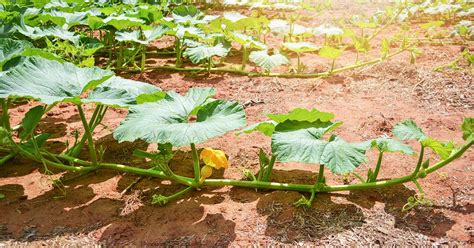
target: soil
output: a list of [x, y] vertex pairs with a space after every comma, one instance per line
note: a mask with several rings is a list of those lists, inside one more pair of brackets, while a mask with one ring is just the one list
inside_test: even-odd
[[[292, 205], [302, 194], [295, 192], [244, 189], [233, 187], [207, 188], [190, 193], [181, 199], [161, 207], [150, 204], [153, 194], [170, 195], [184, 187], [171, 182], [103, 170], [79, 177], [54, 170], [47, 174], [41, 164], [18, 157], [0, 167], [0, 193], [6, 196], [0, 203], [0, 244], [11, 246], [87, 246], [98, 245], [183, 246], [201, 246], [211, 247], [256, 245], [407, 246], [444, 245], [472, 246], [474, 242], [473, 153], [472, 149], [453, 163], [420, 181], [428, 197], [435, 204], [431, 207], [419, 207], [407, 212], [400, 211], [408, 198], [416, 193], [416, 187], [411, 183], [369, 191], [356, 191], [317, 195], [311, 209], [299, 208]], [[414, 64], [409, 64], [409, 54], [402, 54], [376, 65], [325, 78], [311, 79], [255, 78], [229, 74], [191, 75], [158, 70], [122, 76], [150, 83], [163, 89], [185, 93], [191, 87], [216, 87], [217, 98], [237, 100], [244, 105], [249, 124], [265, 120], [265, 114], [286, 112], [296, 107], [313, 108], [334, 113], [345, 124], [336, 132], [348, 141], [361, 141], [389, 133], [395, 123], [412, 118], [430, 135], [439, 139], [462, 143], [460, 125], [463, 117], [474, 116], [474, 90], [472, 69], [461, 64], [462, 69], [437, 72], [433, 68], [451, 62], [459, 53], [460, 47], [452, 45], [438, 46], [422, 46], [423, 52]], [[215, 173], [214, 178], [243, 178], [243, 168], [258, 172], [258, 151], [260, 146], [269, 152], [270, 139], [259, 134], [239, 136], [229, 133], [197, 146], [225, 150], [232, 166], [224, 172]], [[127, 114], [127, 110], [113, 109], [108, 112], [102, 125], [94, 133], [98, 146], [106, 147], [105, 160], [127, 164], [144, 162], [132, 156], [134, 148], [147, 149], [148, 145], [141, 142], [117, 144], [110, 133]], [[65, 141], [72, 142], [73, 133], [82, 126], [77, 111], [70, 104], [61, 104], [50, 112], [42, 121], [38, 130], [54, 134], [47, 146], [58, 152], [65, 148]], [[271, 179], [280, 182], [313, 183], [316, 177], [317, 166], [294, 163], [277, 163]], [[357, 4], [352, 1], [343, 1], [331, 11], [309, 18], [302, 23], [315, 26], [334, 17], [346, 15], [348, 9], [352, 13], [375, 13], [383, 4]], [[391, 154], [385, 157], [380, 179], [408, 174], [414, 167], [417, 158]], [[183, 175], [192, 175], [192, 163], [189, 148], [183, 148], [171, 162], [172, 169]], [[21, 103], [11, 109], [12, 123], [17, 124], [33, 103]], [[302, 60], [311, 68], [324, 69], [328, 62], [309, 55]], [[377, 154], [370, 152], [371, 163], [362, 165], [358, 170], [363, 176], [374, 164]], [[349, 55], [339, 60], [338, 65], [351, 64], [354, 57]], [[327, 183], [342, 183], [342, 177], [330, 175]], [[169, 59], [151, 58], [148, 64], [158, 64]], [[59, 186], [52, 180], [61, 176], [65, 178]], [[394, 30], [388, 29], [381, 36], [389, 36]], [[86, 106], [88, 116], [92, 115], [92, 106]], [[270, 37], [275, 43], [278, 37]]]

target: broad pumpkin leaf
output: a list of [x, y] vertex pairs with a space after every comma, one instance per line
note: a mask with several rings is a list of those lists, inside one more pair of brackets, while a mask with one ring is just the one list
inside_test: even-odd
[[321, 48], [317, 46], [308, 42], [285, 42], [287, 43], [283, 43], [283, 46], [289, 50], [294, 52], [299, 53], [311, 52], [316, 51], [320, 49]]
[[204, 31], [201, 29], [193, 26], [187, 27], [185, 27], [180, 25], [167, 32], [167, 33], [171, 35], [173, 35], [179, 38], [179, 39], [188, 38], [193, 38], [202, 39], [205, 35]]
[[[239, 128], [245, 125], [245, 113], [242, 106], [236, 102], [229, 102], [221, 100], [209, 100], [215, 94], [215, 90], [211, 88], [194, 88], [189, 90], [185, 97], [174, 92], [168, 92], [164, 99], [153, 103], [147, 103], [131, 107], [128, 115], [118, 128], [114, 130], [114, 136], [119, 142], [130, 141], [134, 141], [140, 139], [150, 143], [169, 143], [177, 147], [185, 146], [194, 143], [202, 143], [210, 138], [222, 135], [229, 131]], [[195, 115], [196, 120], [189, 120]]]
[[235, 23], [241, 20], [248, 18], [248, 16], [243, 15], [238, 12], [233, 11], [231, 12], [224, 12], [223, 14], [223, 18], [230, 21]]
[[[165, 93], [161, 91], [158, 87], [145, 83], [123, 78], [116, 76], [114, 76], [109, 79], [95, 88], [86, 98], [81, 100], [82, 102], [87, 103], [91, 103], [102, 104], [114, 107], [126, 107], [140, 103], [137, 98], [142, 97], [146, 95], [157, 95], [159, 92], [162, 97], [164, 97]], [[154, 101], [158, 100], [156, 97]]]
[[463, 139], [466, 140], [473, 139], [474, 137], [474, 118], [468, 117], [466, 119], [465, 117], [461, 127], [463, 134]]
[[289, 33], [290, 27], [289, 23], [285, 20], [279, 19], [274, 19], [269, 22], [268, 27], [270, 28], [271, 32], [279, 34], [285, 35]]
[[199, 45], [199, 46], [187, 48], [184, 52], [183, 55], [187, 57], [195, 64], [197, 64], [204, 60], [206, 60], [215, 56], [223, 57], [227, 55], [230, 49], [226, 48], [225, 48], [223, 44], [220, 43], [214, 46], [210, 46], [203, 44]]
[[426, 134], [423, 132], [421, 128], [419, 128], [413, 120], [407, 120], [397, 124], [393, 129], [392, 132], [394, 136], [402, 140], [416, 140], [421, 141], [427, 138]]
[[206, 22], [201, 20], [204, 19], [204, 15], [196, 6], [190, 5], [182, 5], [175, 7], [172, 12], [172, 19], [173, 19], [175, 23], [183, 24], [187, 25], [188, 24], [195, 24], [204, 23]]
[[389, 137], [381, 137], [370, 141], [371, 145], [371, 146], [376, 148], [381, 152], [399, 152], [407, 155], [411, 155], [415, 154], [411, 147], [396, 140], [388, 138]]
[[267, 117], [276, 122], [279, 123], [283, 122], [287, 120], [298, 121], [304, 121], [313, 122], [318, 120], [323, 122], [327, 122], [331, 120], [335, 117], [333, 113], [327, 112], [322, 112], [316, 109], [312, 109], [310, 110], [302, 108], [295, 108], [288, 113], [286, 114], [267, 114]]
[[103, 87], [107, 87], [111, 88], [120, 89], [126, 90], [128, 93], [134, 97], [138, 97], [139, 95], [146, 94], [150, 94], [158, 92], [162, 92], [160, 88], [150, 84], [137, 81], [116, 76], [113, 76], [98, 86], [97, 88]]
[[324, 146], [324, 150], [322, 153], [319, 164], [322, 164], [326, 167], [332, 172], [336, 174], [342, 174], [354, 171], [359, 165], [369, 160], [365, 154], [367, 147], [362, 144], [355, 144], [349, 143], [340, 138], [336, 138], [334, 141], [328, 142], [326, 146]]
[[0, 77], [0, 98], [15, 97], [22, 97], [33, 98], [47, 104], [53, 104], [57, 102], [72, 102], [78, 104], [81, 102], [80, 95], [95, 87], [109, 78], [114, 74], [110, 71], [101, 69], [96, 67], [86, 68], [80, 68], [71, 63], [63, 63], [38, 57], [29, 57], [24, 60], [22, 64], [11, 69]]
[[342, 55], [342, 51], [339, 49], [329, 46], [324, 46], [319, 50], [319, 54], [321, 57], [329, 59], [334, 60], [338, 58]]
[[265, 135], [271, 137], [274, 131], [277, 124], [288, 120], [295, 121], [303, 121], [312, 122], [316, 121], [327, 122], [334, 118], [334, 114], [327, 112], [322, 112], [316, 109], [312, 109], [310, 110], [302, 108], [296, 108], [285, 114], [267, 114], [267, 117], [271, 119], [270, 121], [265, 121], [253, 124], [243, 129], [236, 133], [238, 135], [243, 134], [241, 133], [249, 134], [255, 131], [259, 131]]
[[236, 131], [236, 135], [239, 135], [243, 133], [248, 134], [252, 133], [256, 131], [260, 132], [265, 135], [269, 137], [271, 137], [275, 129], [275, 127], [278, 123], [274, 121], [264, 121], [262, 122], [256, 123], [249, 126], [237, 132]]
[[3, 65], [4, 64], [8, 61], [13, 58], [21, 55], [25, 49], [33, 46], [30, 42], [26, 41], [19, 40], [15, 40], [8, 38], [0, 38], [0, 69], [2, 69]]
[[265, 69], [266, 71], [270, 71], [275, 67], [282, 65], [288, 64], [289, 60], [284, 56], [278, 53], [277, 54], [269, 55], [267, 50], [263, 50], [261, 51], [254, 51], [250, 53], [249, 57], [250, 61]]
[[287, 120], [275, 126], [275, 130], [272, 136], [272, 152], [276, 155], [278, 160], [282, 162], [292, 162], [319, 163], [326, 146], [329, 142], [321, 139], [325, 133], [327, 133], [333, 130], [343, 123], [339, 122], [323, 122], [318, 120], [313, 122], [303, 121], [295, 121]]
[[89, 13], [90, 12], [82, 12], [78, 11], [70, 13], [68, 12], [53, 10], [46, 14], [49, 15], [57, 17], [61, 17], [65, 19], [66, 28], [68, 29], [71, 27], [78, 25], [87, 25], [87, 17]]
[[232, 40], [237, 42], [243, 46], [247, 47], [248, 48], [253, 48], [261, 50], [263, 50], [267, 49], [267, 46], [263, 43], [255, 39], [254, 37], [250, 36], [240, 33], [236, 32], [232, 32], [231, 36]]
[[73, 43], [74, 44], [78, 44], [80, 36], [75, 33], [64, 29], [58, 26], [49, 27], [43, 29], [39, 27], [33, 27], [25, 25], [21, 25], [23, 26], [17, 26], [17, 31], [22, 34], [34, 40], [40, 39], [44, 37], [56, 37], [60, 39], [69, 41]]
[[313, 29], [313, 33], [316, 35], [320, 36], [321, 35], [327, 35], [332, 36], [343, 35], [344, 31], [340, 28], [329, 24], [323, 24], [318, 27]]
[[154, 27], [148, 30], [143, 30], [142, 32], [144, 37], [142, 37], [140, 30], [136, 30], [128, 32], [127, 31], [121, 32], [117, 32], [116, 35], [115, 39], [118, 41], [131, 41], [146, 45], [150, 44], [150, 43], [166, 34], [169, 30], [169, 28], [165, 26], [157, 26], [159, 27]]
[[255, 29], [257, 25], [258, 26], [261, 25], [261, 20], [257, 19], [259, 18], [250, 17], [243, 15], [237, 12], [224, 12], [223, 16], [223, 20], [221, 20], [221, 23], [226, 26], [225, 27], [226, 30], [234, 30]]
[[[114, 27], [118, 30], [120, 30], [133, 27], [138, 27], [146, 23], [142, 20], [137, 18], [127, 16], [123, 14], [116, 16], [109, 16], [101, 21], [106, 25], [110, 25]], [[87, 20], [90, 24], [91, 20], [91, 19]], [[94, 24], [96, 26], [100, 24]]]

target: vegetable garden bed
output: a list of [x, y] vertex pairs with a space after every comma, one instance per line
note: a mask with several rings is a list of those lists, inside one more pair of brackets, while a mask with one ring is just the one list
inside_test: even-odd
[[[266, 16], [261, 10], [250, 12], [240, 9], [208, 15], [191, 5], [165, 6], [142, 4], [103, 4], [97, 12], [88, 5], [59, 2], [50, 6], [22, 6], [6, 3], [3, 12], [6, 38], [1, 38], [2, 54], [0, 81], [0, 95], [2, 99], [1, 162], [3, 169], [0, 191], [5, 212], [5, 240], [26, 241], [51, 237], [53, 227], [60, 227], [62, 234], [93, 233], [96, 241], [113, 244], [164, 245], [227, 245], [231, 243], [341, 244], [403, 241], [405, 245], [433, 242], [470, 242], [469, 229], [473, 225], [469, 210], [471, 188], [451, 185], [469, 185], [473, 159], [469, 149], [473, 144], [472, 63], [469, 4], [449, 5], [390, 5], [384, 12], [364, 17], [341, 18], [339, 25], [319, 25], [310, 30], [309, 13], [339, 8], [319, 5], [286, 13], [270, 9]], [[434, 98], [427, 89], [434, 77], [455, 78], [454, 86], [446, 84], [439, 94], [451, 96]], [[174, 43], [164, 50], [154, 47], [164, 36], [173, 37]], [[158, 229], [159, 238], [149, 236], [151, 227], [141, 227], [140, 221]], [[14, 223], [16, 219], [41, 223], [49, 217], [55, 221], [45, 224]], [[367, 228], [370, 238], [364, 241], [356, 230]], [[420, 238], [404, 237], [413, 231], [426, 235]], [[378, 220], [385, 236], [376, 234]], [[252, 233], [253, 227], [255, 240], [238, 232]], [[438, 51], [444, 51], [443, 59], [438, 61]], [[438, 190], [437, 184], [449, 185]], [[262, 220], [267, 222], [260, 231]]]

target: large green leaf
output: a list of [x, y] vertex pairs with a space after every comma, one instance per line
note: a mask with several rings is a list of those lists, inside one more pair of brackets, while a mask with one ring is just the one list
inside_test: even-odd
[[[138, 27], [144, 24], [144, 21], [140, 19], [132, 17], [127, 16], [123, 14], [122, 15], [114, 16], [109, 16], [103, 20], [102, 21], [104, 24], [113, 26], [114, 27], [118, 30], [134, 27]], [[91, 21], [90, 19], [89, 22]], [[99, 24], [94, 24], [97, 25]]]
[[115, 76], [113, 76], [97, 87], [87, 96], [87, 98], [81, 100], [82, 102], [87, 103], [105, 104], [114, 107], [126, 107], [137, 104], [138, 102], [137, 98], [146, 95], [156, 95], [158, 92], [163, 94], [161, 98], [164, 97], [164, 93], [157, 87], [149, 84], [136, 81]]
[[[215, 90], [211, 88], [195, 88], [190, 90], [184, 97], [174, 92], [168, 92], [167, 96], [162, 100], [154, 103], [147, 103], [135, 106], [131, 108], [129, 114], [126, 118], [114, 132], [114, 136], [119, 142], [128, 141], [134, 141], [140, 139], [150, 143], [170, 143], [174, 146], [178, 147], [188, 145], [192, 143], [200, 143], [205, 141], [210, 138], [222, 135], [227, 132], [241, 127], [245, 125], [245, 113], [242, 106], [236, 102], [228, 102], [221, 100], [209, 100], [215, 94]], [[196, 121], [189, 120], [193, 115], [196, 115]]]
[[204, 60], [206, 60], [215, 56], [223, 57], [226, 56], [229, 51], [229, 49], [224, 47], [223, 44], [220, 43], [214, 46], [212, 46], [204, 45], [204, 44], [186, 49], [183, 55], [187, 57], [195, 64], [197, 64]]
[[180, 5], [173, 9], [172, 15], [172, 19], [173, 19], [175, 23], [184, 24], [186, 25], [191, 24], [205, 23], [204, 18], [204, 14], [196, 7], [192, 5]]
[[159, 91], [161, 92], [161, 89], [153, 85], [129, 79], [122, 78], [117, 76], [113, 76], [105, 81], [105, 82], [99, 85], [98, 88], [103, 87], [107, 87], [124, 90], [134, 97], [138, 97], [139, 95], [146, 94], [150, 94], [155, 93]]
[[313, 122], [319, 120], [323, 122], [327, 122], [333, 119], [334, 118], [334, 114], [329, 112], [322, 112], [316, 109], [312, 109], [310, 110], [302, 108], [295, 108], [288, 113], [286, 114], [267, 114], [267, 117], [278, 123], [279, 123], [283, 122], [287, 120], [300, 121], [304, 121]]
[[64, 29], [58, 26], [49, 27], [47, 28], [33, 27], [25, 25], [21, 25], [23, 26], [17, 26], [17, 31], [26, 36], [34, 40], [36, 40], [45, 37], [56, 37], [63, 40], [67, 40], [75, 44], [78, 44], [80, 36], [75, 33]]
[[364, 145], [356, 144], [349, 143], [340, 138], [336, 138], [336, 139], [332, 141], [327, 143], [321, 156], [319, 163], [324, 165], [332, 172], [336, 174], [341, 174], [351, 172], [355, 170], [359, 165], [367, 161], [368, 159], [365, 153], [367, 149]]
[[338, 27], [330, 25], [331, 24], [324, 24], [312, 30], [315, 35], [328, 35], [332, 36], [341, 35], [344, 33], [342, 29]]
[[32, 47], [32, 45], [30, 42], [26, 41], [9, 39], [10, 38], [0, 38], [0, 69], [2, 69], [3, 64], [4, 64], [11, 59], [15, 57], [20, 56], [26, 48]]
[[289, 33], [290, 27], [289, 23], [285, 20], [279, 19], [274, 19], [269, 22], [268, 27], [270, 28], [271, 32], [279, 34], [285, 35]]
[[329, 143], [326, 141], [321, 139], [325, 133], [328, 133], [343, 123], [339, 122], [323, 122], [318, 120], [313, 122], [303, 121], [297, 121], [287, 120], [275, 126], [275, 130], [272, 136], [272, 152], [276, 155], [278, 160], [284, 162], [294, 162], [315, 163], [319, 163], [325, 147]]
[[310, 110], [302, 108], [296, 108], [285, 114], [267, 114], [267, 117], [271, 119], [270, 121], [267, 121], [256, 123], [245, 128], [236, 133], [238, 135], [243, 134], [241, 133], [249, 134], [253, 132], [258, 131], [262, 133], [267, 136], [271, 137], [274, 131], [277, 124], [288, 120], [295, 121], [303, 121], [312, 122], [316, 121], [327, 122], [334, 118], [334, 114], [327, 112], [322, 112], [316, 109], [312, 109]]
[[282, 55], [277, 53], [278, 54], [269, 55], [267, 50], [263, 50], [261, 51], [254, 51], [250, 53], [249, 57], [250, 61], [254, 62], [254, 63], [263, 68], [267, 71], [270, 71], [275, 67], [282, 65], [288, 64], [290, 62], [289, 61], [286, 57]]
[[420, 127], [419, 128], [413, 120], [406, 120], [406, 121], [396, 124], [392, 132], [394, 136], [402, 140], [416, 140], [421, 141], [427, 138], [427, 137]]
[[246, 35], [241, 33], [235, 32], [234, 31], [231, 35], [231, 38], [235, 41], [248, 48], [253, 48], [261, 50], [263, 50], [267, 49], [267, 46], [263, 43], [255, 39], [254, 37]]
[[[127, 31], [121, 32], [117, 32], [116, 35], [115, 39], [119, 41], [131, 41], [146, 45], [150, 44], [150, 43], [159, 38], [160, 38], [170, 30], [165, 26], [157, 26], [159, 27], [154, 27], [148, 30], [143, 30], [145, 31], [140, 32], [139, 30], [136, 30], [128, 32]], [[143, 33], [143, 38], [142, 36], [141, 32]]]
[[88, 68], [79, 68], [70, 63], [62, 63], [37, 57], [27, 57], [21, 65], [15, 67], [0, 77], [0, 98], [15, 97], [24, 97], [37, 99], [43, 103], [50, 104], [63, 101], [68, 102], [80, 103], [80, 95], [102, 83], [114, 74], [110, 71], [100, 69], [96, 67]]

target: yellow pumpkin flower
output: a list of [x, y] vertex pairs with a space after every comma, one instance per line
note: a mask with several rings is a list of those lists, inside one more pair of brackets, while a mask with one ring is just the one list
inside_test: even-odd
[[227, 158], [224, 152], [220, 150], [215, 150], [211, 148], [205, 148], [201, 151], [200, 158], [205, 164], [205, 165], [218, 169], [222, 168], [227, 169], [229, 165], [228, 162]]
[[201, 151], [200, 158], [204, 163], [205, 165], [201, 168], [201, 172], [200, 183], [204, 182], [204, 180], [212, 175], [212, 170], [215, 169], [220, 169], [222, 168], [227, 169], [229, 165], [227, 158], [224, 152], [220, 150], [215, 150], [211, 148], [205, 148]]

